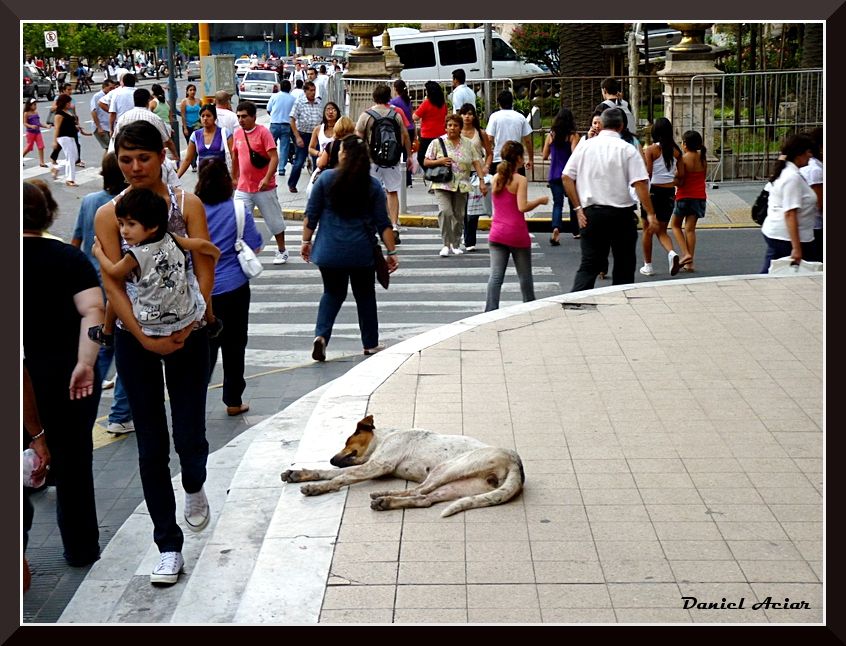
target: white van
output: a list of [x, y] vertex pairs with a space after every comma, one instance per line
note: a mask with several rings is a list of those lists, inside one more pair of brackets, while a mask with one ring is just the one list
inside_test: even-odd
[[[467, 80], [484, 78], [484, 28], [432, 31], [423, 31], [407, 28], [388, 28], [391, 45], [403, 64], [401, 78], [407, 81], [418, 80], [451, 79], [453, 69], [464, 68]], [[521, 60], [513, 49], [497, 32], [492, 31], [492, 72], [494, 78], [520, 79], [549, 75], [538, 66]], [[375, 47], [381, 47], [381, 35], [373, 38]]]
[[334, 44], [331, 49], [330, 58], [334, 58], [339, 57], [347, 59], [349, 56], [349, 52], [355, 49], [357, 47], [353, 45], [339, 44]]

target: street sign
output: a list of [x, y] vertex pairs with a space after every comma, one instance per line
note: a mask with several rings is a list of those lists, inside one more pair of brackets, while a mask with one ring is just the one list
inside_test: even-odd
[[57, 31], [44, 31], [45, 45], [47, 47], [53, 49], [58, 47], [58, 36]]

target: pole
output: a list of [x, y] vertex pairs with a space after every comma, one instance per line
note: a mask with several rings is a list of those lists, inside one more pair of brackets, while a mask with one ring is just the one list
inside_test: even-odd
[[285, 24], [285, 55], [286, 57], [290, 55], [289, 42], [289, 29], [287, 21]]
[[[484, 64], [484, 74], [486, 79], [490, 79], [493, 77], [492, 62], [492, 30], [491, 23], [484, 23], [484, 43], [485, 55]], [[492, 112], [492, 102], [490, 80], [486, 80], [484, 85], [485, 117], [487, 120]]]
[[168, 82], [170, 113], [170, 124], [172, 131], [172, 139], [178, 155], [180, 154], [180, 142], [179, 131], [176, 115], [176, 98], [177, 92], [174, 67], [173, 63], [174, 59], [174, 46], [170, 23], [166, 24], [167, 46], [167, 58], [169, 62], [168, 68], [169, 68]]
[[[210, 55], [209, 28], [208, 23], [201, 23], [198, 24], [199, 46], [199, 54], [201, 58]], [[209, 96], [204, 96], [202, 100], [203, 104], [213, 103], [213, 97]]]

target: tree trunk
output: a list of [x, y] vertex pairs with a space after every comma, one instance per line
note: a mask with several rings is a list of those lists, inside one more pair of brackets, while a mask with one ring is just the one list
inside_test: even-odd
[[[741, 98], [742, 78], [738, 76], [733, 85], [734, 89], [734, 125], [739, 126], [741, 122]], [[737, 72], [742, 73], [743, 69], [742, 64], [743, 42], [743, 23], [737, 23], [736, 35], [737, 43], [737, 48], [736, 52], [737, 60]]]
[[807, 23], [805, 26], [801, 57], [801, 68], [821, 68], [823, 64], [823, 25], [819, 23]]
[[601, 44], [624, 44], [623, 24], [602, 24], [566, 23], [561, 25], [559, 41], [561, 76], [565, 78], [561, 83], [560, 93], [562, 106], [567, 107], [573, 112], [577, 128], [585, 132], [589, 127], [594, 109], [602, 100], [600, 89], [601, 78], [584, 78], [588, 77], [606, 77], [609, 73], [609, 67]]

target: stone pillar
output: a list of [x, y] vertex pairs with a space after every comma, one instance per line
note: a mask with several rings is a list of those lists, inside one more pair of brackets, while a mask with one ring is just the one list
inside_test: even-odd
[[714, 88], [719, 79], [713, 78], [694, 81], [691, 97], [691, 79], [696, 76], [706, 74], [724, 74], [714, 66], [714, 57], [711, 47], [703, 42], [704, 31], [710, 25], [685, 23], [671, 25], [683, 31], [685, 37], [679, 45], [672, 47], [668, 52], [665, 67], [657, 73], [663, 84], [664, 116], [672, 122], [675, 140], [680, 144], [683, 131], [695, 130], [701, 133], [710, 158], [715, 150], [714, 127], [714, 115], [716, 94]]
[[344, 80], [348, 82], [349, 104], [349, 111], [348, 115], [355, 123], [360, 114], [373, 105], [372, 92], [376, 83], [380, 82], [390, 83], [391, 75], [386, 66], [385, 55], [383, 51], [373, 46], [372, 38], [385, 30], [386, 25], [382, 23], [348, 23], [349, 31], [360, 38], [360, 45], [349, 53], [347, 70], [344, 74]]

